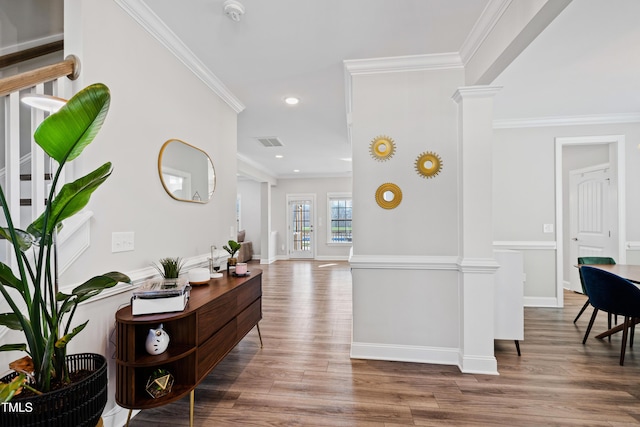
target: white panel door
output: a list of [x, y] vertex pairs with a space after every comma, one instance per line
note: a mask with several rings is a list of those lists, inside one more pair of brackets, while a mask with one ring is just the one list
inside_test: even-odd
[[[592, 256], [616, 257], [614, 241], [612, 237], [612, 225], [611, 221], [615, 221], [616, 216], [612, 215], [615, 205], [610, 197], [610, 172], [608, 166], [601, 166], [593, 169], [570, 172], [570, 228], [571, 234], [570, 257], [572, 263], [577, 264], [577, 257]], [[582, 292], [577, 269], [573, 267], [570, 271], [571, 290]]]

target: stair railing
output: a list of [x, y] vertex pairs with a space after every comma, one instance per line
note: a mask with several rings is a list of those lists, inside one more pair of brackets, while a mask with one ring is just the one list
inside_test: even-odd
[[[59, 97], [65, 93], [65, 80], [78, 78], [79, 71], [79, 62], [75, 56], [70, 56], [61, 62], [0, 79], [0, 120], [3, 130], [0, 134], [0, 139], [4, 147], [4, 153], [0, 153], [0, 183], [5, 193], [8, 207], [17, 228], [24, 228], [44, 211], [47, 195], [48, 171], [52, 169], [46, 166], [49, 160], [44, 152], [38, 147], [33, 139], [33, 133], [48, 113], [38, 109], [21, 106], [20, 97], [25, 94], [53, 95]], [[6, 245], [0, 245], [0, 259], [10, 265], [14, 264], [13, 256]], [[60, 182], [65, 183], [65, 177], [61, 175]], [[6, 225], [3, 220], [2, 226]]]

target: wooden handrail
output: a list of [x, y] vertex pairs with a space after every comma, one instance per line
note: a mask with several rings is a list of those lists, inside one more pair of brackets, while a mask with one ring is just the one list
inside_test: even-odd
[[0, 97], [7, 95], [11, 93], [62, 77], [66, 76], [73, 80], [78, 77], [80, 65], [77, 57], [70, 55], [64, 61], [15, 75], [0, 79]]
[[0, 68], [2, 68], [18, 64], [25, 61], [49, 54], [60, 51], [64, 49], [64, 40], [59, 40], [49, 43], [48, 43], [8, 54], [0, 56]]

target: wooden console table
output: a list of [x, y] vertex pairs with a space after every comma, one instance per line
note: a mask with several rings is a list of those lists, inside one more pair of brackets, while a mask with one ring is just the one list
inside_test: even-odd
[[[194, 389], [254, 326], [258, 327], [261, 345], [262, 341], [258, 324], [261, 319], [262, 270], [252, 269], [248, 277], [231, 277], [225, 272], [222, 278], [212, 279], [205, 285], [193, 286], [187, 306], [182, 312], [132, 316], [131, 306], [124, 307], [116, 313], [117, 348], [116, 353], [116, 401], [120, 406], [130, 409], [129, 418], [133, 409], [146, 409], [161, 406], [178, 400], [190, 393], [190, 425], [193, 425]], [[164, 368], [174, 375], [174, 384], [169, 394], [159, 398], [152, 398], [145, 389], [147, 381], [152, 372], [159, 368]], [[161, 355], [149, 355], [144, 348], [149, 329], [156, 328], [162, 323], [170, 338], [169, 348]]]

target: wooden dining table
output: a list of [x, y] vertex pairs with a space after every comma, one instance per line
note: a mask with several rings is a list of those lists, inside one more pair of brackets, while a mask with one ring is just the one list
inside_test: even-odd
[[[624, 278], [627, 280], [636, 284], [640, 284], [640, 265], [620, 264], [582, 264], [576, 266], [579, 268], [583, 266], [587, 266], [596, 268], [607, 271]], [[596, 336], [596, 338], [602, 339], [620, 331], [624, 328], [622, 323]]]
[[583, 264], [577, 266], [579, 267], [585, 265], [607, 271], [617, 275], [635, 283], [640, 284], [640, 265], [620, 264]]

